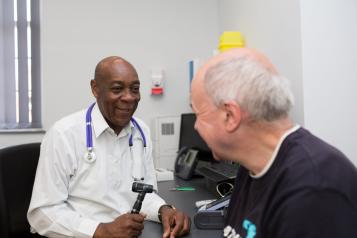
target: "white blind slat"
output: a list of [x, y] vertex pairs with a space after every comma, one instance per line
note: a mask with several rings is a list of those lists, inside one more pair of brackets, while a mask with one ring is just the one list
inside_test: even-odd
[[0, 0], [0, 71], [0, 101], [0, 130], [30, 128], [40, 128], [42, 124], [41, 119], [40, 67], [40, 41], [39, 4], [39, 0]]

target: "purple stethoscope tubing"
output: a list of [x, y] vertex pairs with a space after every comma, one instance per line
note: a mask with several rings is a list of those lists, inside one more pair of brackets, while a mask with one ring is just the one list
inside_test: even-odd
[[[89, 161], [93, 159], [94, 160], [93, 144], [92, 131], [92, 121], [91, 114], [92, 110], [95, 105], [95, 102], [91, 104], [87, 110], [86, 115], [86, 138], [87, 156]], [[147, 144], [146, 142], [146, 138], [144, 134], [142, 129], [136, 120], [135, 120], [132, 116], [131, 121], [133, 124], [138, 130], [141, 136], [143, 143], [144, 148], [146, 148]], [[133, 134], [131, 134], [129, 138], [129, 147], [131, 148], [133, 145]]]

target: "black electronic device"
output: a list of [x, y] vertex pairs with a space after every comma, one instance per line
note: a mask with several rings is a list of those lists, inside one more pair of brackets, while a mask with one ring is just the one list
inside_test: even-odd
[[216, 182], [220, 182], [229, 179], [233, 179], [237, 176], [239, 166], [236, 164], [223, 161], [224, 162], [216, 163], [212, 163], [208, 165], [200, 167], [197, 171], [197, 173], [205, 177], [207, 177]]
[[[217, 183], [229, 179], [234, 179], [237, 173], [237, 167], [222, 161], [219, 162], [214, 159], [212, 153], [210, 149], [206, 143], [201, 137], [194, 127], [196, 119], [196, 115], [193, 113], [185, 113], [181, 115], [181, 120], [179, 140], [179, 150], [177, 158], [175, 164], [175, 170], [176, 175], [179, 167], [177, 166], [179, 161], [183, 161], [188, 150], [191, 149], [197, 150], [198, 152], [194, 161], [193, 167], [189, 167], [189, 171], [190, 173], [183, 176], [182, 174], [178, 174], [179, 177], [184, 177], [184, 179], [188, 179], [194, 175], [200, 175], [207, 178], [208, 183], [216, 185]], [[186, 166], [186, 172], [188, 169], [188, 167]]]
[[146, 183], [133, 182], [132, 187], [132, 191], [135, 192], [139, 192], [137, 193], [141, 192], [152, 193], [154, 191], [153, 186], [154, 185], [144, 184]]
[[209, 191], [216, 196], [219, 197], [220, 195], [219, 191], [217, 189], [217, 185], [223, 184], [227, 182], [233, 184], [239, 170], [239, 166], [236, 164], [234, 164], [226, 162], [219, 162], [221, 163], [217, 163], [206, 166], [202, 166], [202, 167], [196, 169], [196, 173], [202, 175], [205, 179], [205, 184], [208, 191]]
[[175, 174], [179, 177], [186, 180], [190, 179], [194, 173], [197, 164], [197, 160], [198, 150], [187, 148], [189, 147], [184, 147], [182, 148], [181, 148], [177, 155], [177, 157], [175, 161]]
[[204, 140], [203, 140], [199, 134], [195, 129], [194, 126], [196, 119], [196, 117], [194, 113], [183, 113], [185, 114], [181, 114], [180, 134], [179, 135], [179, 150], [186, 147], [187, 148], [198, 150], [198, 155], [196, 156], [200, 159], [198, 160], [210, 161], [214, 161], [211, 151]]
[[226, 212], [226, 208], [228, 207], [231, 195], [229, 195], [222, 198], [216, 200], [208, 204], [201, 207], [194, 216], [194, 222], [197, 228], [202, 229], [223, 229], [224, 225]]
[[195, 226], [199, 229], [222, 229], [224, 228], [225, 220], [225, 210], [223, 209], [221, 210], [216, 210], [200, 211], [195, 214], [194, 218], [194, 222]]
[[132, 213], [138, 214], [140, 212], [143, 200], [144, 200], [146, 193], [152, 193], [154, 190], [152, 185], [137, 182], [133, 182], [132, 187], [132, 191], [134, 192], [138, 192], [138, 195], [131, 212]]
[[210, 210], [210, 211], [223, 209], [229, 205], [230, 197], [231, 199], [231, 194], [228, 195], [223, 197], [213, 201], [214, 202], [208, 203], [210, 204], [205, 205], [200, 209], [198, 210]]

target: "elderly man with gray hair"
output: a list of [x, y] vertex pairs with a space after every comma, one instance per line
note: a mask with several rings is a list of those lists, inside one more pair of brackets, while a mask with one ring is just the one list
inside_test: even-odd
[[223, 236], [235, 238], [245, 237], [250, 238], [302, 238], [338, 237], [348, 238], [357, 237], [357, 169], [341, 152], [293, 122], [289, 117], [289, 112], [293, 104], [293, 97], [286, 79], [280, 75], [270, 61], [262, 54], [252, 49], [240, 48], [221, 53], [208, 61], [197, 73], [192, 83], [192, 106], [197, 118], [195, 127], [211, 149], [216, 160], [232, 161], [241, 164], [236, 180], [233, 193], [231, 197]]

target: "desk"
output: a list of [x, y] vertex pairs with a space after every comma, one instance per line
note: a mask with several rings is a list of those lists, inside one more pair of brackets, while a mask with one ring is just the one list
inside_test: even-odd
[[[196, 211], [195, 202], [196, 200], [215, 199], [214, 195], [209, 192], [206, 188], [204, 179], [200, 178], [195, 178], [189, 181], [182, 180], [176, 177], [174, 181], [166, 181], [158, 182], [158, 186], [159, 194], [167, 203], [173, 205], [186, 214], [190, 216], [191, 220], [191, 229], [190, 234], [184, 237], [191, 238], [203, 238], [218, 237], [222, 237], [222, 230], [201, 230], [196, 227], [193, 221], [193, 218]], [[149, 221], [146, 221], [144, 225], [145, 227], [140, 237], [145, 238], [151, 238], [162, 237], [162, 228], [161, 223], [157, 223]], [[169, 191], [169, 189], [177, 186], [190, 186], [195, 188], [195, 191]]]

